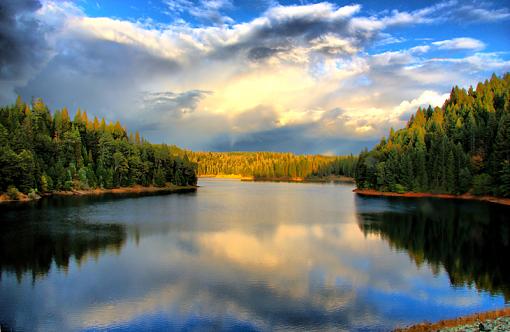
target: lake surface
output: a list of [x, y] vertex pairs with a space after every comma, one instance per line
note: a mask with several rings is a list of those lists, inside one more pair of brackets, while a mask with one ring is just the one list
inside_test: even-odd
[[198, 192], [144, 197], [73, 197], [44, 199], [38, 202], [16, 206], [0, 206], [0, 330], [82, 331], [193, 330], [388, 330], [399, 325], [450, 318], [479, 311], [501, 308], [510, 300], [510, 208], [487, 203], [431, 199], [366, 198], [353, 195], [351, 185], [274, 183], [258, 183], [209, 179], [201, 180]]

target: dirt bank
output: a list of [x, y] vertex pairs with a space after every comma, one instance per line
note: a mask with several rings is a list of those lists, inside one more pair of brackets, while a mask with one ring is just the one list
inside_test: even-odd
[[[108, 189], [99, 188], [86, 190], [58, 191], [43, 194], [41, 195], [47, 197], [50, 196], [88, 196], [110, 194], [140, 194], [163, 193], [179, 192], [184, 191], [196, 190], [197, 186], [180, 186], [169, 184], [163, 187], [159, 187], [151, 186], [147, 187], [138, 185], [131, 187], [124, 187]], [[27, 202], [32, 200], [26, 194], [21, 194], [18, 196], [18, 200], [12, 200], [5, 194], [0, 194], [0, 203], [7, 202]]]
[[411, 192], [403, 193], [387, 192], [383, 192], [370, 189], [356, 189], [352, 191], [363, 196], [378, 196], [401, 197], [419, 198], [422, 197], [430, 197], [446, 199], [451, 199], [472, 200], [483, 201], [506, 205], [510, 206], [510, 198], [505, 198], [490, 196], [477, 196], [469, 194], [458, 195], [448, 194], [419, 193]]
[[238, 179], [242, 181], [277, 182], [288, 182], [311, 183], [326, 183], [330, 182], [341, 183], [355, 183], [354, 179], [349, 177], [343, 176], [336, 176], [314, 177], [305, 177], [307, 178], [299, 177], [260, 177], [246, 176], [231, 174], [229, 175], [200, 175], [199, 178], [211, 178], [234, 179]]

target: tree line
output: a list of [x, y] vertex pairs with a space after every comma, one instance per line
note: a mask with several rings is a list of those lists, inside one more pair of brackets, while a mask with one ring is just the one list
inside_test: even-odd
[[15, 104], [0, 108], [0, 191], [19, 190], [24, 193], [37, 191], [46, 192], [77, 189], [110, 188], [138, 185], [149, 186], [163, 186], [167, 183], [178, 185], [196, 185], [196, 164], [188, 160], [186, 156], [177, 156], [176, 147], [163, 144], [151, 144], [137, 133], [128, 134], [126, 130], [119, 122], [107, 124], [104, 119], [89, 119], [87, 113], [78, 109], [72, 121], [67, 109], [56, 110], [53, 115], [41, 99], [34, 99], [31, 104], [26, 104], [19, 96]]
[[256, 179], [282, 179], [323, 177], [331, 175], [353, 177], [356, 167], [357, 157], [351, 155], [347, 156], [297, 155], [290, 153], [264, 152], [189, 152], [189, 158], [198, 164], [198, 175], [237, 175], [245, 177], [252, 177]]
[[356, 170], [356, 181], [358, 188], [383, 191], [404, 192], [408, 191], [459, 194], [470, 192], [477, 195], [493, 195], [510, 197], [510, 72], [500, 77], [494, 75], [488, 80], [466, 90], [458, 87], [453, 88], [449, 97], [442, 107], [419, 108], [410, 118], [405, 128], [397, 131], [391, 130], [389, 136], [385, 138], [371, 151], [365, 150], [359, 155], [359, 160]]
[[237, 175], [259, 179], [283, 179], [324, 177], [329, 175], [355, 177], [358, 188], [398, 192], [406, 191], [461, 194], [468, 192], [479, 195], [493, 195], [510, 197], [510, 72], [500, 77], [494, 75], [488, 80], [466, 90], [455, 86], [442, 107], [419, 108], [402, 130], [393, 130], [371, 151], [365, 150], [358, 156], [297, 155], [290, 153], [262, 152], [193, 152], [162, 144], [150, 144], [137, 133], [128, 133], [119, 122], [106, 124], [104, 119], [89, 119], [87, 113], [78, 110], [72, 121], [66, 108], [51, 113], [41, 99], [34, 99], [31, 104], [24, 103], [19, 97], [14, 105], [0, 108], [0, 192], [9, 188], [25, 192], [120, 187], [138, 184], [164, 186], [166, 182], [178, 185], [195, 185], [197, 175]]

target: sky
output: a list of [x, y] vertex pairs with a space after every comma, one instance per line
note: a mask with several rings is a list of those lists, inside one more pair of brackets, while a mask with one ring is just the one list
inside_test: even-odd
[[89, 115], [120, 122], [155, 143], [176, 144], [187, 149], [217, 151], [287, 151], [302, 154], [340, 154], [357, 153], [364, 147], [371, 147], [392, 128], [401, 128], [420, 105], [441, 106], [454, 85], [466, 88], [490, 77], [510, 71], [510, 0], [384, 1], [369, 0], [350, 2], [339, 1], [227, 0], [82, 0], [68, 1], [46, 0], [1, 0], [0, 5], [0, 104], [12, 104], [18, 94], [28, 101], [39, 96], [53, 109], [67, 107], [73, 112], [79, 107]]

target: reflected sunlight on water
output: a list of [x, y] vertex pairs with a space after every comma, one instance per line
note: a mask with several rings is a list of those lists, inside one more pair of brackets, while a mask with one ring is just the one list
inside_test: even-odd
[[326, 329], [347, 330], [386, 329], [423, 320], [435, 320], [503, 306], [510, 283], [508, 269], [502, 260], [509, 252], [509, 224], [503, 220], [509, 209], [481, 203], [429, 200], [355, 198], [350, 185], [274, 183], [248, 183], [231, 180], [201, 180], [199, 192], [175, 195], [121, 198], [106, 197], [51, 199], [26, 207], [2, 207], [0, 270], [0, 322], [2, 326], [30, 330], [148, 330], [190, 329], [249, 330], [322, 330]]

